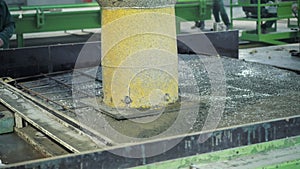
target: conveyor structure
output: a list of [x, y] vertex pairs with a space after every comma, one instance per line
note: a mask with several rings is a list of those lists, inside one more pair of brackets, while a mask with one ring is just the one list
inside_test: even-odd
[[[279, 45], [288, 44], [287, 39], [295, 39], [299, 41], [300, 34], [299, 27], [300, 23], [299, 14], [299, 9], [300, 1], [298, 0], [293, 1], [291, 0], [276, 1], [260, 0], [239, 0], [234, 5], [232, 0], [230, 2], [230, 13], [232, 26], [234, 29], [234, 22], [237, 21], [251, 22], [255, 22], [256, 26], [256, 30], [249, 30], [243, 31], [240, 38], [241, 40], [257, 42], [261, 42], [269, 44]], [[245, 13], [245, 17], [234, 17], [234, 7], [241, 7]], [[285, 28], [278, 28], [277, 23], [279, 21], [287, 23]]]
[[[29, 33], [45, 32], [58, 31], [75, 30], [95, 28], [101, 28], [101, 9], [97, 3], [85, 3], [83, 4], [76, 4], [54, 5], [27, 6], [13, 7], [10, 8], [14, 17], [16, 24], [16, 32], [18, 47], [24, 47], [24, 34]], [[191, 21], [206, 20], [211, 18], [211, 10], [210, 10], [212, 3], [210, 0], [178, 0], [176, 5], [177, 27], [178, 32], [180, 32], [180, 22]]]

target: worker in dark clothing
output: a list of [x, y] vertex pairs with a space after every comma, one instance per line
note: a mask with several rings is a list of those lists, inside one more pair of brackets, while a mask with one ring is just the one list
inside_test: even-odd
[[[213, 0], [212, 10], [215, 20], [215, 22], [219, 23], [220, 21], [220, 14], [222, 19], [222, 20], [224, 23], [226, 27], [226, 30], [229, 30], [230, 28], [230, 22], [228, 16], [224, 7], [224, 5], [223, 0]], [[195, 24], [196, 25], [192, 27], [192, 29], [196, 27], [201, 28], [199, 29], [204, 30], [205, 25], [204, 21], [196, 21]]]
[[224, 7], [224, 5], [223, 0], [213, 0], [213, 14], [216, 22], [219, 23], [220, 21], [220, 16], [221, 14], [222, 21], [223, 21], [225, 25], [227, 30], [230, 28], [230, 22], [228, 16]]
[[10, 13], [7, 6], [6, 2], [4, 0], [0, 0], [0, 48], [8, 48], [9, 46], [9, 40], [13, 34], [15, 29], [15, 24], [13, 20], [13, 18]]

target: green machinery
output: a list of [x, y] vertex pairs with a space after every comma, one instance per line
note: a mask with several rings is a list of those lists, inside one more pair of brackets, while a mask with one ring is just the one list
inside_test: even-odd
[[[44, 6], [31, 6], [11, 7], [10, 9], [14, 17], [16, 24], [16, 32], [18, 47], [24, 47], [24, 39], [23, 35], [27, 33], [36, 33], [41, 32], [60, 31], [82, 29], [97, 28], [101, 28], [101, 9], [97, 3], [84, 3], [82, 4], [52, 5]], [[211, 18], [211, 0], [178, 0], [175, 10], [176, 10], [177, 22], [178, 30], [180, 30], [180, 22], [187, 21], [207, 20]]]
[[[251, 30], [243, 31], [240, 38], [241, 40], [261, 42], [265, 43], [279, 45], [287, 43], [280, 40], [295, 38], [299, 38], [300, 33], [299, 30], [299, 10], [296, 9], [299, 7], [300, 0], [290, 1], [275, 1], [253, 0], [238, 0], [237, 4], [233, 4], [232, 0], [230, 2], [230, 7], [231, 24], [235, 21], [251, 21], [256, 22], [256, 30]], [[233, 17], [233, 13], [234, 7], [242, 7], [242, 8], [246, 15], [246, 17], [242, 17], [236, 18]], [[277, 26], [277, 21], [280, 20], [287, 21], [287, 27], [283, 30], [279, 30]], [[267, 22], [271, 23], [272, 21], [274, 26], [265, 28], [264, 26]], [[272, 10], [272, 12], [268, 12]]]

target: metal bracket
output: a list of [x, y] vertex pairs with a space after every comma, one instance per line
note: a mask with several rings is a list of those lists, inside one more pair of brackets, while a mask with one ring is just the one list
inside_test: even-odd
[[206, 8], [207, 0], [200, 0], [199, 5], [199, 15], [200, 17], [204, 17], [206, 12]]
[[37, 28], [41, 28], [45, 23], [45, 17], [43, 9], [39, 8], [36, 8], [36, 18]]

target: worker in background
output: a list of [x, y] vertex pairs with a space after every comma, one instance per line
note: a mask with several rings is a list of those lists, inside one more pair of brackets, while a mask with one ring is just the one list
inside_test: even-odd
[[[213, 0], [212, 10], [215, 20], [215, 22], [219, 23], [220, 21], [220, 14], [222, 19], [222, 20], [224, 23], [226, 27], [226, 30], [229, 30], [230, 28], [230, 22], [228, 16], [224, 7], [224, 5], [223, 0]], [[195, 24], [196, 25], [191, 28], [193, 29], [197, 27], [201, 29], [199, 30], [204, 30], [205, 25], [204, 21], [196, 21]]]
[[219, 23], [220, 21], [220, 14], [222, 19], [222, 20], [226, 27], [226, 30], [229, 30], [230, 28], [230, 22], [228, 16], [224, 7], [224, 5], [223, 0], [213, 0], [213, 9], [212, 7], [214, 18], [215, 18], [215, 22]]
[[15, 24], [9, 10], [7, 5], [5, 1], [4, 0], [0, 0], [0, 48], [4, 49], [9, 47], [9, 40], [13, 34], [15, 29]]

